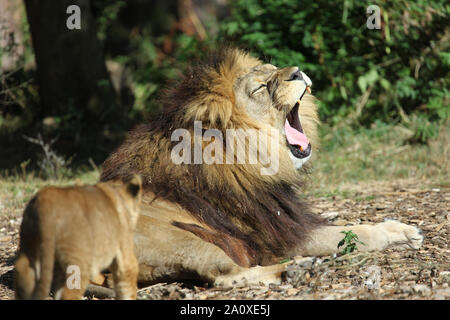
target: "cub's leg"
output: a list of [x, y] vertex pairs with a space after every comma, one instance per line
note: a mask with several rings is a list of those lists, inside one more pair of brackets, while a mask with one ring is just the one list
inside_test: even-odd
[[328, 255], [341, 251], [337, 247], [339, 242], [345, 236], [341, 232], [350, 230], [358, 236], [359, 240], [366, 245], [358, 244], [357, 246], [359, 251], [365, 251], [382, 250], [389, 247], [394, 247], [419, 249], [423, 242], [423, 238], [422, 231], [418, 228], [392, 220], [372, 225], [358, 225], [346, 227], [344, 226], [326, 226], [318, 228], [312, 231], [310, 238], [303, 247], [299, 248], [295, 253], [304, 256], [311, 255], [315, 256]]
[[16, 275], [16, 280], [15, 278], [16, 284], [16, 299], [25, 300], [31, 299], [33, 293], [35, 288], [36, 282], [36, 276], [35, 271], [30, 264], [30, 260], [25, 253], [21, 253], [18, 258], [15, 265]]
[[136, 299], [137, 282], [139, 269], [137, 260], [134, 254], [133, 249], [133, 243], [130, 245], [125, 247], [126, 249], [125, 251], [123, 247], [116, 257], [112, 265], [112, 271], [114, 283], [115, 296], [117, 298], [115, 299], [126, 300]]
[[52, 286], [51, 290], [53, 294], [55, 300], [60, 300], [63, 290], [66, 285], [67, 280], [66, 279], [67, 277], [66, 270], [63, 270], [59, 264], [60, 263], [56, 263], [54, 267], [54, 272]]

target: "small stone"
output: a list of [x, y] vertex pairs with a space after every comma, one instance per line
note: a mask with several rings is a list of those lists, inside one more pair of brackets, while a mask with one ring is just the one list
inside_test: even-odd
[[287, 295], [291, 296], [296, 295], [298, 294], [299, 290], [295, 288], [291, 288], [287, 290]]
[[337, 211], [327, 211], [329, 212], [325, 212], [321, 214], [322, 217], [326, 219], [331, 220], [335, 219], [339, 214]]
[[0, 238], [0, 242], [7, 242], [12, 240], [12, 236], [5, 236]]
[[303, 258], [297, 259], [293, 258], [295, 259], [295, 264], [305, 269], [310, 269], [314, 263], [315, 259], [316, 258], [310, 257], [305, 257]]
[[423, 294], [427, 294], [431, 291], [429, 287], [423, 284], [415, 284], [417, 285], [413, 286], [413, 290], [418, 293]]

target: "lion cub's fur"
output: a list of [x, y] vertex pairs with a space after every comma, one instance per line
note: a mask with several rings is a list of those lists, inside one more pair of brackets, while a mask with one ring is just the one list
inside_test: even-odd
[[97, 184], [93, 186], [76, 186], [63, 188], [55, 187], [46, 187], [39, 191], [26, 207], [20, 232], [20, 249], [16, 265], [16, 299], [44, 299], [48, 297], [49, 291], [53, 289], [56, 298], [69, 299], [81, 299], [90, 280], [104, 269], [110, 268], [113, 274], [117, 299], [135, 299], [136, 293], [138, 266], [134, 251], [132, 232], [136, 225], [142, 190], [142, 182], [140, 176], [134, 176], [129, 183], [114, 182]]

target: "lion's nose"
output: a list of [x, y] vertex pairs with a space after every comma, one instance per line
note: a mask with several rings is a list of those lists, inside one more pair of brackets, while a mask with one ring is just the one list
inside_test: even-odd
[[296, 71], [293, 73], [291, 75], [288, 81], [292, 81], [297, 80], [304, 81], [307, 87], [311, 87], [312, 86], [312, 82], [310, 78], [303, 72], [301, 71], [296, 67]]
[[302, 78], [305, 82], [308, 87], [311, 87], [312, 86], [312, 82], [311, 80], [304, 72], [300, 71]]
[[292, 74], [289, 80], [291, 81], [296, 80], [303, 80], [303, 76], [301, 71], [299, 70], [298, 70]]

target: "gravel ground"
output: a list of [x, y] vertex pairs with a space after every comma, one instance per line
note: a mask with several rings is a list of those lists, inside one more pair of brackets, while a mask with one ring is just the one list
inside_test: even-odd
[[[356, 253], [335, 257], [296, 257], [288, 267], [281, 285], [243, 287], [230, 289], [211, 288], [180, 283], [162, 283], [139, 289], [138, 299], [283, 299], [450, 299], [450, 252], [449, 247], [450, 225], [450, 188], [416, 188], [422, 183], [417, 181], [410, 181], [401, 183], [385, 183], [369, 184], [363, 187], [359, 186], [353, 189], [351, 198], [335, 197], [311, 198], [312, 205], [316, 213], [328, 217], [334, 224], [345, 225], [364, 223], [378, 223], [387, 218], [419, 226], [424, 232], [425, 240], [421, 250], [404, 250], [388, 249], [382, 252], [370, 253]], [[0, 300], [13, 298], [13, 267], [18, 241], [18, 232], [22, 207], [11, 213], [0, 215]], [[2, 209], [2, 202], [6, 199], [0, 199], [0, 213]]]

